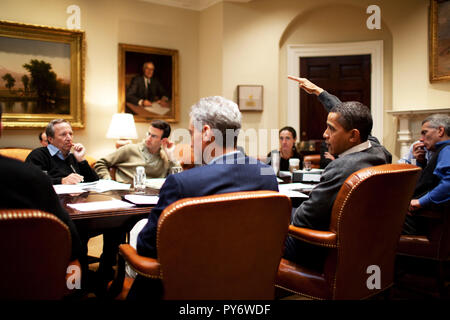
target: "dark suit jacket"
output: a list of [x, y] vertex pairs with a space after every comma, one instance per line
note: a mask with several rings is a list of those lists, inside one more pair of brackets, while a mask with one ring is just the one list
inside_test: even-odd
[[[349, 154], [338, 158], [330, 162], [326, 167], [321, 177], [320, 182], [312, 191], [309, 197], [293, 214], [291, 223], [296, 226], [309, 228], [317, 230], [329, 230], [332, 208], [338, 193], [345, 180], [353, 173], [363, 168], [386, 164], [385, 154], [373, 146], [363, 151]], [[316, 269], [321, 268], [324, 259], [327, 253], [327, 249], [314, 246], [288, 236], [286, 242], [286, 246], [284, 256], [289, 260]]]
[[[271, 190], [278, 191], [278, 184], [272, 169], [268, 166], [254, 159], [249, 158], [238, 152], [239, 153], [229, 154], [210, 164], [184, 171], [180, 173], [168, 176], [160, 191], [158, 203], [152, 210], [149, 216], [147, 224], [138, 235], [137, 244], [137, 250], [140, 255], [156, 258], [157, 254], [156, 245], [156, 235], [158, 219], [165, 208], [172, 203], [180, 199], [191, 197], [195, 197], [241, 191], [264, 190]], [[260, 174], [263, 168], [267, 171]]]
[[31, 164], [23, 163], [19, 161], [0, 156], [0, 176], [2, 177], [0, 185], [0, 208], [5, 209], [35, 209], [42, 210], [48, 213], [53, 214], [68, 226], [71, 234], [72, 248], [71, 260], [81, 258], [82, 252], [80, 239], [75, 226], [68, 214], [61, 205], [48, 176]]
[[158, 80], [154, 78], [152, 78], [146, 94], [145, 84], [144, 80], [144, 76], [140, 75], [135, 77], [131, 80], [130, 84], [126, 91], [126, 101], [138, 105], [140, 99], [146, 99], [152, 102], [160, 99], [164, 96], [168, 96], [166, 92]]

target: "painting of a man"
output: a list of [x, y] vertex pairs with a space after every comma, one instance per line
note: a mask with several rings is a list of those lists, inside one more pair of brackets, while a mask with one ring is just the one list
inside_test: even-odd
[[152, 120], [157, 119], [169, 122], [177, 122], [179, 118], [178, 102], [178, 50], [148, 47], [126, 44], [119, 44], [119, 112], [124, 112], [133, 114], [136, 122], [143, 122], [147, 123]]
[[153, 62], [146, 62], [143, 66], [143, 75], [140, 75], [133, 78], [127, 90], [126, 101], [141, 106], [148, 107], [152, 106], [152, 103], [155, 102], [161, 103], [163, 101], [167, 102], [168, 98], [165, 90], [157, 79], [153, 78], [155, 67]]

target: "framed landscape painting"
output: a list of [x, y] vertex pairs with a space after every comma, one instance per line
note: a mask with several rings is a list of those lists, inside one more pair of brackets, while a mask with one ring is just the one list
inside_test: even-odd
[[430, 34], [430, 60], [429, 69], [431, 82], [440, 81], [450, 81], [450, 0], [430, 0], [430, 28], [429, 26]]
[[4, 21], [0, 21], [0, 101], [3, 111], [3, 127], [8, 128], [32, 128], [45, 127], [50, 120], [57, 118], [62, 118], [68, 120], [74, 128], [84, 128], [84, 32], [76, 30], [71, 30]]

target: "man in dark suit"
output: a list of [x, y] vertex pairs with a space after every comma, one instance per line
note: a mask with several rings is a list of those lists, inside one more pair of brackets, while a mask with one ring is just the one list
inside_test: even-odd
[[[186, 198], [241, 191], [262, 190], [269, 190], [278, 191], [278, 184], [272, 168], [254, 159], [247, 157], [236, 149], [238, 132], [241, 127], [241, 114], [237, 105], [233, 102], [224, 98], [216, 96], [203, 98], [191, 108], [189, 129], [191, 136], [191, 142], [193, 146], [195, 163], [204, 165], [176, 174], [169, 175], [160, 191], [158, 204], [151, 211], [147, 223], [139, 234], [137, 240], [137, 250], [140, 255], [157, 258], [156, 237], [158, 220], [163, 210], [172, 203], [180, 199]], [[129, 294], [128, 299], [143, 298], [152, 294], [156, 290], [149, 290], [151, 281], [137, 275]], [[152, 281], [153, 289], [161, 284], [156, 281]]]
[[139, 106], [148, 107], [152, 106], [152, 102], [157, 102], [163, 106], [168, 100], [167, 94], [163, 87], [157, 79], [153, 78], [155, 67], [153, 62], [146, 62], [143, 66], [143, 75], [135, 76], [131, 81], [129, 86], [126, 91], [126, 101]]
[[[293, 214], [291, 222], [294, 226], [320, 230], [329, 230], [332, 207], [339, 191], [345, 180], [353, 173], [363, 168], [385, 164], [388, 163], [387, 150], [369, 138], [373, 123], [370, 111], [364, 104], [355, 101], [343, 102], [338, 101], [329, 111], [327, 119], [327, 128], [323, 135], [329, 152], [337, 157], [327, 165], [321, 177], [320, 182], [312, 191], [308, 200], [302, 203]], [[284, 257], [293, 262], [307, 266], [321, 272], [324, 260], [327, 254], [327, 249], [311, 245], [289, 236], [286, 242]], [[317, 90], [318, 87], [311, 83], [306, 79], [300, 79], [299, 83], [301, 88], [306, 89]], [[318, 95], [323, 94], [323, 89]]]

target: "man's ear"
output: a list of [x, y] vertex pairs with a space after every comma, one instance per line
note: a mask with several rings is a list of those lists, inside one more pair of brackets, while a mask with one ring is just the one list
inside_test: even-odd
[[205, 124], [202, 129], [202, 140], [205, 142], [211, 142], [214, 137], [213, 132], [210, 126], [206, 124]]
[[359, 130], [357, 129], [352, 129], [350, 132], [350, 136], [349, 140], [351, 143], [356, 145], [361, 143], [361, 139]]
[[439, 126], [437, 130], [438, 130], [438, 133], [439, 137], [443, 137], [445, 133], [445, 130], [443, 126]]

